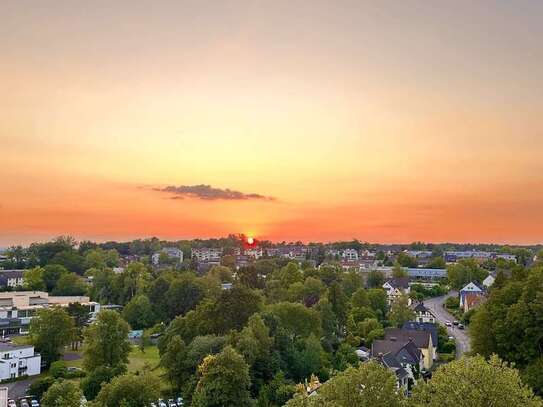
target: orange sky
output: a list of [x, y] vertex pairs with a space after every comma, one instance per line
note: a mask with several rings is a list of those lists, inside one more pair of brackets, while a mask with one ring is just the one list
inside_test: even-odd
[[[375, 242], [444, 241], [535, 243], [543, 242], [543, 44], [543, 3], [530, 1], [433, 4], [429, 2], [299, 1], [160, 1], [110, 1], [21, 1], [0, 3], [0, 181], [0, 246], [46, 239], [61, 234], [102, 240], [156, 236], [166, 238], [208, 237], [240, 232], [274, 240], [328, 240], [356, 238]], [[211, 185], [213, 200], [194, 185]], [[236, 199], [226, 199], [225, 189], [241, 192]], [[184, 187], [178, 193], [159, 191], [167, 186]]]

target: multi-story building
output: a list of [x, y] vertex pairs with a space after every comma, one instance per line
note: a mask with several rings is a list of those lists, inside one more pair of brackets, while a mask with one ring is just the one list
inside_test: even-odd
[[0, 270], [0, 288], [9, 288], [7, 287], [13, 288], [20, 287], [24, 285], [24, 270]]
[[22, 376], [32, 376], [39, 375], [41, 371], [41, 356], [34, 351], [34, 346], [30, 345], [24, 345], [18, 346], [4, 343], [0, 343], [0, 380], [4, 380], [13, 379]]
[[10, 335], [27, 334], [31, 320], [39, 310], [53, 306], [67, 307], [70, 303], [79, 303], [88, 307], [89, 311], [89, 317], [92, 318], [100, 311], [100, 303], [90, 301], [89, 297], [83, 296], [50, 296], [47, 292], [31, 291], [22, 291], [18, 292], [0, 292], [0, 337], [4, 337]]
[[191, 257], [196, 259], [200, 262], [219, 262], [221, 258], [223, 250], [222, 248], [192, 248], [191, 251]]
[[299, 245], [287, 245], [283, 246], [279, 246], [266, 249], [267, 257], [279, 257], [291, 260], [302, 261], [306, 260], [308, 256], [309, 250], [307, 246]]
[[248, 248], [244, 250], [244, 255], [252, 258], [257, 259], [261, 258], [263, 256], [263, 252], [262, 248], [258, 247], [254, 247], [252, 248]]

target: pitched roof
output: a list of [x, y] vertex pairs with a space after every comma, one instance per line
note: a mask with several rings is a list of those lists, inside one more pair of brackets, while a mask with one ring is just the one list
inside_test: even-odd
[[419, 312], [424, 313], [429, 312], [429, 310], [428, 308], [424, 306], [423, 302], [419, 302], [414, 308], [415, 313], [416, 312]]
[[418, 348], [426, 348], [428, 347], [431, 336], [430, 332], [423, 331], [419, 330], [413, 330], [398, 328], [385, 328], [385, 339], [389, 339], [395, 338], [396, 341], [405, 342], [412, 340]]
[[398, 278], [393, 278], [387, 281], [393, 288], [398, 288], [407, 289], [409, 286], [409, 277], [396, 277]]
[[408, 321], [403, 324], [402, 329], [409, 330], [417, 330], [429, 332], [431, 334], [433, 347], [436, 347], [438, 343], [438, 328], [437, 324], [429, 322]]
[[470, 282], [460, 290], [460, 293], [473, 292], [481, 292], [483, 291], [478, 285], [473, 282]]

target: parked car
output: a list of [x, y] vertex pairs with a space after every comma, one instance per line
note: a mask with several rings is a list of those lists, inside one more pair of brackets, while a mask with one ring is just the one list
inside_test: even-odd
[[454, 326], [459, 325], [459, 321], [455, 320], [453, 321], [453, 325], [456, 325]]
[[465, 326], [463, 324], [459, 324], [458, 327], [458, 328], [463, 330], [464, 328], [465, 330]]
[[31, 405], [31, 407], [38, 407], [40, 406], [39, 402], [35, 399], [32, 399], [30, 403]]
[[178, 397], [176, 401], [177, 401], [177, 403], [178, 407], [180, 407], [184, 406], [184, 401], [182, 397]]
[[163, 399], [159, 399], [158, 402], [158, 407], [168, 407], [166, 403], [165, 403]]
[[177, 405], [173, 399], [169, 399], [168, 402], [168, 407], [177, 407]]
[[22, 398], [24, 399], [21, 399], [19, 405], [20, 403], [20, 407], [30, 407], [30, 406], [26, 399]]
[[445, 321], [445, 325], [448, 327], [451, 327], [452, 325], [450, 321]]
[[9, 399], [8, 402], [8, 407], [16, 407], [16, 403], [13, 399]]

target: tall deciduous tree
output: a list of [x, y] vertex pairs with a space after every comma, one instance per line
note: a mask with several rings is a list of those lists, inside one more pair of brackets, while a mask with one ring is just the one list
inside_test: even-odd
[[50, 307], [52, 308], [43, 309], [39, 311], [36, 317], [31, 320], [30, 327], [30, 334], [32, 343], [41, 354], [44, 361], [49, 364], [59, 358], [63, 347], [69, 344], [73, 338], [75, 325], [74, 321], [66, 311], [59, 307]]
[[100, 366], [110, 367], [114, 369], [124, 367], [128, 361], [128, 356], [131, 346], [128, 340], [129, 326], [127, 322], [123, 320], [117, 312], [110, 310], [103, 310], [98, 313], [97, 320], [84, 331], [84, 356], [83, 363], [85, 367], [89, 372]]
[[415, 315], [414, 311], [409, 307], [409, 299], [405, 294], [393, 302], [389, 314], [389, 319], [391, 323], [397, 327], [401, 327], [406, 322], [414, 319]]
[[220, 354], [206, 357], [199, 368], [199, 379], [193, 399], [192, 404], [195, 407], [229, 407], [237, 406], [242, 407], [251, 405], [249, 389], [250, 384], [249, 371], [248, 366], [241, 355], [239, 355], [232, 347], [226, 347]]
[[507, 364], [494, 355], [487, 361], [482, 356], [466, 357], [442, 366], [435, 371], [432, 378], [426, 384], [421, 383], [414, 388], [412, 404], [415, 407], [423, 406], [436, 407], [479, 406], [508, 407], [513, 406], [538, 407], [543, 406], [542, 400], [535, 397], [531, 389], [522, 383], [518, 371]]
[[292, 407], [326, 406], [343, 407], [360, 406], [383, 407], [399, 407], [404, 405], [403, 396], [397, 390], [396, 377], [391, 371], [374, 362], [366, 362], [355, 368], [349, 368], [328, 381], [321, 386], [316, 396], [308, 396], [305, 390], [289, 401], [285, 406]]
[[137, 375], [128, 375], [118, 376], [111, 380], [111, 382], [103, 386], [98, 395], [95, 402], [98, 407], [135, 407], [148, 406], [152, 402], [157, 400], [160, 395], [160, 380], [155, 376], [149, 374]]
[[42, 398], [42, 407], [80, 407], [81, 403], [82, 392], [80, 390], [74, 383], [62, 380], [61, 381], [54, 383], [45, 393]]
[[142, 329], [150, 327], [155, 323], [156, 319], [152, 305], [146, 295], [142, 294], [131, 299], [124, 309], [122, 314], [124, 318], [130, 325], [134, 329]]

